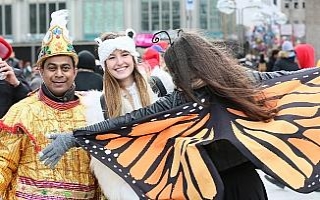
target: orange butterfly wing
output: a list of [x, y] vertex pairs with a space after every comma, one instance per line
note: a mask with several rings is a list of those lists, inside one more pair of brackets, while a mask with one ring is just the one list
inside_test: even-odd
[[232, 130], [236, 139], [231, 139], [236, 146], [261, 169], [279, 180], [294, 190], [304, 193], [308, 193], [320, 188], [320, 118], [319, 114], [320, 102], [320, 83], [319, 70], [317, 69], [305, 73], [276, 79], [271, 81], [265, 90], [266, 97], [280, 97], [276, 101], [279, 111], [275, 119], [268, 123], [252, 121], [250, 120], [240, 112], [228, 107], [228, 111], [233, 115], [233, 119], [231, 123]]
[[200, 145], [213, 141], [214, 137], [213, 129], [207, 128], [210, 117], [210, 113], [197, 104], [187, 104], [178, 108], [165, 112], [144, 118], [115, 130], [111, 130], [107, 133], [101, 133], [97, 135], [90, 135], [78, 137], [79, 141], [90, 153], [116, 172], [132, 186], [141, 199], [221, 199], [223, 187], [219, 176], [212, 162]]

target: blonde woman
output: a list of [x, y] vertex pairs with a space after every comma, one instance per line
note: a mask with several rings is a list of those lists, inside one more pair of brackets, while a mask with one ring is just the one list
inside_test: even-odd
[[[86, 104], [91, 107], [88, 116], [90, 116], [89, 125], [109, 118], [113, 118], [151, 104], [157, 99], [157, 95], [152, 90], [147, 79], [138, 69], [137, 57], [140, 55], [136, 50], [134, 40], [127, 34], [109, 32], [104, 34], [95, 40], [98, 42], [98, 54], [100, 63], [104, 70], [104, 90], [103, 97], [100, 99], [101, 93], [95, 92], [90, 92], [86, 96]], [[110, 200], [117, 199], [138, 199], [135, 193], [127, 183], [119, 176], [110, 169], [104, 165], [98, 160], [92, 157], [91, 164], [91, 169], [96, 176], [105, 196]]]

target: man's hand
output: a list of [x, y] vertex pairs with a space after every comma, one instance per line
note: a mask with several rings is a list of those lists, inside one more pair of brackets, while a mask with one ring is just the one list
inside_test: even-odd
[[44, 161], [45, 166], [50, 166], [51, 169], [54, 169], [56, 165], [61, 158], [70, 148], [78, 146], [75, 138], [72, 133], [68, 133], [52, 134], [48, 135], [48, 138], [53, 140], [51, 144], [50, 144], [41, 151], [39, 155], [40, 155], [40, 161]]
[[0, 73], [4, 73], [5, 78], [6, 76], [5, 81], [6, 81], [11, 85], [15, 87], [17, 87], [20, 83], [20, 82], [17, 78], [12, 67], [8, 65], [6, 61], [3, 61], [1, 58], [0, 60]]

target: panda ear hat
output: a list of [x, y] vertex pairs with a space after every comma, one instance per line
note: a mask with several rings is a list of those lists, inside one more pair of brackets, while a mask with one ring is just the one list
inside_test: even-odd
[[127, 28], [125, 32], [126, 36], [128, 36], [133, 39], [134, 39], [134, 38], [136, 35], [136, 33], [133, 29], [129, 28], [128, 29]]
[[135, 36], [135, 32], [132, 29], [130, 30], [127, 29], [125, 33], [127, 34], [125, 36], [123, 31], [121, 32], [121, 36], [118, 36], [113, 39], [107, 39], [103, 41], [102, 42], [101, 38], [96, 38], [95, 41], [97, 42], [98, 46], [98, 53], [100, 64], [104, 69], [105, 65], [105, 62], [112, 52], [117, 49], [129, 52], [135, 59], [136, 61], [140, 54], [136, 51], [136, 47], [135, 42], [133, 38]]

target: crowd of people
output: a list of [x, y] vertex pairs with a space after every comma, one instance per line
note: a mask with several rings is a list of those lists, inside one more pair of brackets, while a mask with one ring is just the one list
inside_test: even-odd
[[285, 40], [279, 48], [275, 48], [266, 53], [262, 52], [258, 55], [258, 59], [252, 59], [252, 57], [256, 57], [249, 54], [244, 59], [240, 59], [241, 62], [249, 67], [262, 72], [282, 71], [280, 70], [289, 71], [296, 71], [302, 69], [315, 67], [317, 66], [316, 61], [316, 53], [314, 47], [310, 44], [305, 43], [294, 45], [291, 41]]
[[[25, 69], [17, 69], [8, 53], [0, 61], [0, 72], [4, 72], [4, 80], [0, 80], [0, 199], [149, 199], [181, 199], [264, 200], [268, 199], [265, 187], [256, 169], [266, 169], [255, 162], [258, 157], [252, 158], [227, 134], [237, 134], [233, 128], [219, 137], [218, 129], [230, 123], [221, 110], [216, 114], [215, 110], [226, 106], [238, 111], [249, 120], [263, 124], [275, 122], [279, 114], [279, 108], [273, 104], [274, 100], [267, 97], [261, 84], [273, 80], [288, 80], [284, 77], [296, 77], [317, 72], [314, 48], [309, 44], [299, 44], [294, 47], [290, 41], [285, 41], [279, 50], [273, 50], [267, 61], [261, 53], [259, 63], [255, 68], [243, 66], [226, 48], [207, 39], [199, 33], [178, 30], [176, 40], [161, 41], [145, 49], [142, 54], [137, 51], [134, 40], [135, 32], [131, 29], [120, 32], [107, 32], [96, 38], [97, 46], [97, 56], [86, 50], [76, 53], [66, 26], [68, 10], [60, 10], [51, 14], [52, 20], [46, 35], [43, 39], [37, 62], [31, 67], [30, 63]], [[320, 188], [318, 183], [311, 187], [303, 185], [297, 189], [290, 181], [296, 178], [292, 174], [287, 180], [274, 171], [267, 170], [269, 180], [289, 187], [298, 191], [311, 192]], [[5, 45], [13, 59], [14, 52], [6, 41], [0, 38], [0, 42]], [[186, 158], [178, 152], [193, 152]], [[102, 146], [96, 145], [95, 141], [108, 141]], [[290, 126], [281, 126], [281, 131], [288, 130]], [[255, 129], [255, 124], [251, 123], [247, 129]], [[103, 69], [103, 73], [96, 73], [99, 66]], [[147, 164], [150, 160], [143, 157], [154, 158], [153, 163]], [[142, 165], [137, 164], [141, 160], [149, 161]], [[127, 135], [116, 131], [131, 131]], [[206, 115], [201, 116], [202, 110], [207, 111]], [[135, 166], [145, 166], [134, 171]], [[319, 172], [319, 167], [314, 167], [314, 172]], [[298, 131], [302, 131], [303, 127], [297, 127]], [[162, 117], [170, 119], [161, 121]]]

